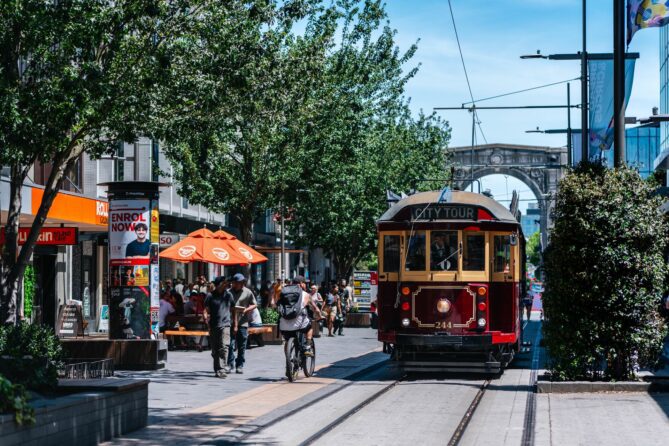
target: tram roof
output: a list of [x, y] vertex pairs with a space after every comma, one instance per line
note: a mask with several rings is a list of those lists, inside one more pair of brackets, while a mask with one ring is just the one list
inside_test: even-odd
[[[511, 212], [498, 202], [493, 199], [481, 194], [463, 191], [453, 191], [451, 199], [448, 203], [453, 204], [475, 205], [483, 208], [489, 211], [498, 221], [519, 224]], [[411, 206], [427, 205], [432, 203], [436, 204], [438, 202], [440, 191], [429, 191], [414, 194], [402, 199], [389, 208], [379, 219], [378, 222], [389, 221], [393, 221], [395, 216], [406, 207]]]

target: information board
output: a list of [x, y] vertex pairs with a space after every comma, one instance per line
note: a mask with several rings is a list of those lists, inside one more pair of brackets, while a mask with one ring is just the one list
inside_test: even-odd
[[361, 312], [368, 312], [372, 301], [376, 299], [378, 288], [378, 276], [376, 271], [354, 271], [353, 276], [353, 299], [354, 305], [358, 307]]
[[71, 337], [84, 336], [84, 328], [82, 310], [81, 305], [63, 305], [61, 308], [57, 327], [58, 331], [58, 336], [63, 337]]

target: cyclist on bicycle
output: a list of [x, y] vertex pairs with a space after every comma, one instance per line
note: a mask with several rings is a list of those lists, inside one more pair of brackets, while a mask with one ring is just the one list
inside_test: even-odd
[[285, 340], [300, 333], [305, 333], [306, 341], [304, 348], [304, 355], [313, 357], [312, 344], [313, 333], [311, 321], [307, 312], [307, 306], [311, 307], [318, 321], [321, 317], [321, 311], [311, 299], [310, 295], [306, 291], [305, 277], [298, 275], [293, 278], [292, 282], [292, 286], [286, 286], [282, 289], [280, 298], [278, 304], [281, 317], [279, 323], [279, 328]]

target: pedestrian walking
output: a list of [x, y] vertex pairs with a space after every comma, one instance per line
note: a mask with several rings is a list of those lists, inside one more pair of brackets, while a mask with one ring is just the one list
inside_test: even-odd
[[338, 315], [341, 311], [341, 306], [339, 296], [339, 290], [337, 285], [333, 284], [330, 290], [326, 296], [323, 307], [323, 313], [325, 314], [328, 331], [328, 337], [333, 337], [334, 324], [336, 319]]
[[236, 331], [237, 327], [235, 318], [233, 317], [234, 305], [234, 298], [225, 290], [226, 284], [225, 280], [221, 275], [214, 280], [215, 289], [205, 297], [204, 308], [205, 321], [208, 319], [211, 349], [211, 354], [213, 358], [213, 365], [215, 376], [224, 379], [231, 370], [226, 366], [222, 368], [221, 364], [221, 359], [225, 365], [228, 352], [228, 348], [231, 338], [231, 331]]
[[[310, 293], [311, 301], [322, 311], [324, 301], [320, 293], [319, 293], [317, 285], [313, 284], [310, 288]], [[322, 331], [323, 328], [324, 320], [321, 317], [318, 322]], [[313, 317], [310, 313], [310, 317], [314, 318]]]
[[235, 318], [238, 329], [233, 331], [230, 343], [230, 348], [228, 354], [228, 365], [230, 368], [235, 367], [236, 373], [241, 374], [245, 363], [245, 352], [247, 343], [249, 322], [252, 316], [253, 312], [257, 307], [257, 301], [252, 291], [245, 286], [247, 280], [242, 273], [236, 273], [232, 280], [231, 286], [226, 292], [230, 297], [234, 303], [235, 309]]
[[337, 334], [340, 336], [344, 336], [343, 332], [343, 328], [345, 324], [346, 317], [352, 305], [352, 299], [353, 291], [351, 287], [347, 285], [347, 281], [343, 278], [340, 282], [340, 311], [338, 315], [337, 322]]

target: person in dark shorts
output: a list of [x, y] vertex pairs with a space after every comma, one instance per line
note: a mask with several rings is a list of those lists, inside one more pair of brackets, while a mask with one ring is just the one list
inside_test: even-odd
[[225, 378], [230, 371], [230, 367], [221, 367], [221, 359], [226, 364], [231, 335], [231, 330], [236, 332], [236, 321], [234, 317], [234, 301], [230, 295], [226, 292], [226, 280], [221, 276], [214, 280], [214, 290], [206, 296], [204, 303], [204, 310], [205, 320], [209, 320], [209, 327], [211, 350], [211, 354], [213, 358], [213, 366], [216, 377]]

